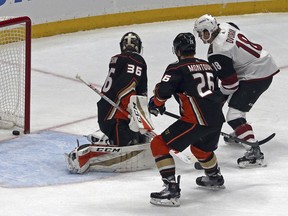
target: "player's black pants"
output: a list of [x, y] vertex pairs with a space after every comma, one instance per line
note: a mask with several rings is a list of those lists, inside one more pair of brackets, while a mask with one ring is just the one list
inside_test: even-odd
[[232, 96], [228, 104], [228, 106], [241, 111], [244, 112], [248, 112], [252, 107], [261, 95], [264, 92], [268, 89], [274, 77], [270, 77], [265, 79], [260, 80], [246, 81], [240, 81], [238, 89]]
[[183, 120], [178, 120], [170, 126], [161, 134], [163, 139], [169, 147], [174, 149], [178, 151], [182, 151], [188, 147], [188, 146], [192, 145], [206, 152], [211, 152], [217, 149], [222, 125], [212, 126], [203, 126], [182, 121]]

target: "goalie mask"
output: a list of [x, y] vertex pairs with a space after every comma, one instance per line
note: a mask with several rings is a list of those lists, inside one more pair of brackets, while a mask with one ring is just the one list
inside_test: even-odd
[[193, 34], [189, 32], [185, 33], [181, 33], [177, 35], [173, 42], [173, 49], [174, 53], [178, 56], [177, 54], [179, 50], [180, 51], [180, 55], [187, 55], [195, 54], [196, 44], [195, 38]]
[[[218, 28], [218, 24], [215, 18], [207, 13], [196, 20], [194, 26], [194, 32], [198, 33], [198, 36], [202, 39], [204, 43], [208, 43], [208, 40], [210, 40], [212, 35]], [[204, 38], [203, 35], [204, 35], [204, 31], [208, 31], [210, 35], [208, 38]]]
[[142, 46], [142, 42], [140, 38], [136, 33], [132, 32], [127, 32], [129, 33], [124, 34], [122, 38], [121, 37], [120, 46], [121, 52], [129, 51], [134, 52], [141, 53]]

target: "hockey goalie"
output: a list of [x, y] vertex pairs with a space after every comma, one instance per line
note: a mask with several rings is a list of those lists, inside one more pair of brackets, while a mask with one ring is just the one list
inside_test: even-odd
[[129, 113], [130, 120], [129, 125], [130, 130], [134, 131], [138, 138], [137, 141], [133, 141], [129, 146], [121, 146], [113, 145], [113, 141], [111, 142], [109, 138], [100, 130], [97, 131], [87, 136], [88, 144], [81, 145], [77, 147], [71, 152], [65, 155], [68, 170], [72, 173], [76, 173], [81, 174], [89, 171], [108, 172], [128, 172], [142, 170], [151, 168], [155, 166], [155, 162], [150, 149], [150, 142], [154, 134], [152, 131], [154, 129], [147, 106], [148, 101], [146, 96], [132, 95], [130, 99], [127, 110]]

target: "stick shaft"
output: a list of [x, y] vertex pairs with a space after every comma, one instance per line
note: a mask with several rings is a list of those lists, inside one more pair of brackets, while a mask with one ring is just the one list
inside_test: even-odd
[[165, 110], [164, 114], [171, 117], [178, 119], [180, 118], [180, 116], [170, 112], [166, 111]]
[[92, 84], [83, 79], [81, 76], [77, 75], [76, 74], [76, 79], [77, 79], [86, 85], [99, 95], [111, 105], [120, 111], [124, 114], [129, 118], [131, 118], [130, 114], [126, 111], [122, 109], [118, 105], [105, 95], [98, 89]]

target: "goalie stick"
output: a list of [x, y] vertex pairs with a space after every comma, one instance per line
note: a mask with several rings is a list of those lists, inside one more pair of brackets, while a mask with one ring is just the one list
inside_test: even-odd
[[[82, 78], [77, 73], [76, 78], [77, 79], [86, 85], [95, 92], [99, 95], [105, 100], [112, 106], [114, 107], [121, 112], [127, 117], [130, 119], [132, 118], [133, 114], [137, 116], [137, 121], [143, 123], [144, 127], [143, 129], [145, 129], [149, 131], [154, 129], [152, 124], [149, 123], [146, 118], [142, 118], [139, 112], [135, 109], [133, 109], [132, 117], [130, 113], [125, 110], [124, 110], [113, 101], [105, 95], [92, 84], [88, 82]], [[132, 95], [131, 98], [133, 97]]]
[[[192, 164], [195, 163], [196, 159], [196, 158], [192, 156], [194, 155], [187, 155], [181, 152], [177, 151], [173, 149], [172, 148], [169, 152], [170, 154], [178, 157], [179, 159], [188, 164]], [[156, 136], [158, 135], [156, 133], [152, 131], [148, 131], [145, 135], [151, 139], [152, 139]]]
[[109, 98], [106, 96], [92, 84], [83, 79], [80, 75], [77, 74], [75, 78], [77, 79], [88, 86], [90, 88], [104, 99], [111, 105], [123, 113], [130, 119], [131, 117], [130, 113], [129, 113], [126, 111], [122, 109]]

